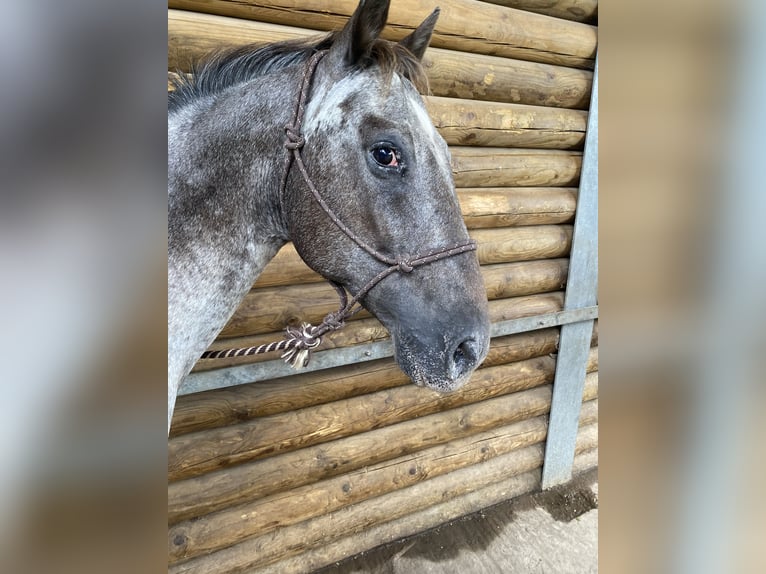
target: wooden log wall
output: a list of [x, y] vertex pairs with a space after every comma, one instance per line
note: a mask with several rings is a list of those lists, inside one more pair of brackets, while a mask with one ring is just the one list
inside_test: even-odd
[[[171, 573], [308, 572], [375, 546], [420, 531], [539, 487], [556, 360], [558, 327], [493, 338], [489, 356], [464, 388], [447, 396], [413, 386], [390, 358], [179, 397], [173, 419], [168, 454], [168, 549]], [[449, 145], [459, 201], [470, 235], [476, 239], [493, 322], [555, 312], [563, 307], [596, 44], [597, 0], [393, 0], [384, 38], [399, 39], [408, 33], [438, 4], [443, 11], [424, 61], [432, 92], [424, 98], [432, 120]], [[358, 0], [169, 0], [168, 72], [189, 73], [192, 63], [213, 49], [305, 37], [343, 26]], [[317, 322], [337, 305], [335, 291], [305, 265], [288, 243], [269, 264], [211, 349], [253, 345], [279, 338], [285, 324], [299, 320]], [[588, 364], [574, 472], [597, 466], [598, 390], [598, 331], [595, 325]], [[368, 313], [361, 313], [323, 343], [324, 350], [388, 339], [387, 331]], [[274, 359], [261, 356], [199, 362], [194, 371], [212, 370]]]

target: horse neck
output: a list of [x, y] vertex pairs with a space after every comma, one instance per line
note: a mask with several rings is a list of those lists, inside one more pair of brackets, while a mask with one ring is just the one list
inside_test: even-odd
[[168, 218], [169, 320], [169, 357], [177, 356], [178, 364], [169, 367], [169, 378], [182, 378], [223, 327], [264, 267], [289, 237], [279, 196], [287, 151], [284, 147], [284, 126], [289, 120], [289, 107], [285, 102], [297, 89], [298, 80], [284, 70], [268, 80], [260, 79], [230, 89], [213, 100], [193, 104], [173, 114], [168, 121], [169, 185]]

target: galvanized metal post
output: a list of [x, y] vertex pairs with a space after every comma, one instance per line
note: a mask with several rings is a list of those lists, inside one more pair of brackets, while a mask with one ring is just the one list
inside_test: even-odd
[[[541, 486], [545, 489], [569, 481], [571, 477], [586, 368], [593, 326], [593, 319], [562, 325], [560, 335], [556, 369]], [[595, 67], [575, 220], [565, 303], [565, 311], [597, 305], [598, 223], [598, 56]]]

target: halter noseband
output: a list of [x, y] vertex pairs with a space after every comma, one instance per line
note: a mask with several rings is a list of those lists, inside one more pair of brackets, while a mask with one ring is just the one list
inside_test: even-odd
[[294, 162], [317, 203], [334, 224], [348, 237], [368, 254], [388, 267], [369, 280], [350, 300], [343, 285], [328, 280], [338, 293], [341, 305], [338, 310], [327, 315], [319, 326], [304, 323], [300, 328], [286, 327], [287, 337], [280, 341], [254, 347], [216, 351], [206, 351], [201, 358], [217, 358], [246, 356], [280, 350], [285, 351], [282, 357], [297, 369], [308, 365], [311, 351], [321, 343], [321, 337], [328, 332], [342, 328], [346, 320], [359, 311], [361, 307], [353, 308], [372, 288], [393, 273], [410, 273], [416, 268], [433, 262], [477, 249], [476, 241], [471, 240], [460, 244], [439, 248], [408, 258], [391, 258], [370, 246], [347, 226], [343, 222], [328, 205], [313, 183], [307, 171], [300, 152], [305, 143], [301, 130], [307, 100], [315, 70], [327, 51], [318, 51], [308, 60], [303, 76], [292, 123], [285, 126], [286, 138], [284, 145], [288, 152], [279, 193], [280, 205], [284, 214], [284, 195], [291, 167]]

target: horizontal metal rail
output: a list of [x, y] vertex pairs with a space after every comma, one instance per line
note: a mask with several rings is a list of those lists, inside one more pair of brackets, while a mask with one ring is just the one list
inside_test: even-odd
[[[191, 373], [181, 385], [178, 395], [184, 395], [263, 381], [303, 373], [379, 359], [393, 356], [393, 346], [390, 340], [316, 352], [312, 356], [310, 364], [305, 368], [297, 371], [280, 359], [207, 371]], [[496, 323], [491, 326], [491, 337], [498, 337], [585, 321], [592, 321], [598, 317], [598, 305], [547, 314], [508, 320]]]

